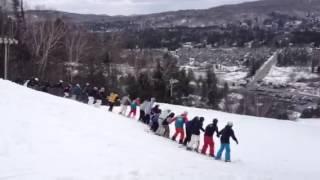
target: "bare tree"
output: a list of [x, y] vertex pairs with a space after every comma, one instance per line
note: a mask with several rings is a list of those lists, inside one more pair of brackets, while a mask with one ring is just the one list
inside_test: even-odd
[[87, 49], [88, 51], [89, 49], [88, 44], [88, 40], [86, 36], [86, 32], [83, 30], [78, 28], [74, 29], [71, 26], [68, 30], [65, 40], [65, 46], [67, 53], [68, 61], [67, 66], [68, 64], [68, 70], [70, 75], [70, 79], [71, 83], [73, 81], [73, 77], [77, 74], [77, 69], [74, 69], [79, 66], [79, 62], [85, 57]]
[[59, 47], [60, 43], [66, 32], [66, 29], [64, 24], [61, 20], [57, 19], [58, 20], [49, 20], [33, 22], [31, 21], [28, 25], [28, 33], [27, 33], [30, 39], [31, 40], [27, 40], [27, 43], [29, 43], [29, 48], [31, 48], [31, 51], [34, 59], [37, 61], [38, 67], [37, 74], [42, 78], [47, 67], [49, 57], [53, 51]]

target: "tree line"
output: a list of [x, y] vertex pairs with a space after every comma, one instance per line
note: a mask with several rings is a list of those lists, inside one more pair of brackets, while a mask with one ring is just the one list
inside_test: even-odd
[[[212, 69], [207, 71], [207, 76], [196, 82], [193, 72], [178, 68], [176, 59], [169, 54], [164, 54], [161, 58], [156, 60], [152, 68], [147, 71], [139, 71], [139, 68], [143, 67], [143, 62], [154, 62], [146, 57], [142, 57], [141, 62], [137, 63], [127, 62], [137, 66], [135, 74], [125, 74], [113, 66], [122, 63], [122, 50], [125, 49], [128, 41], [127, 35], [122, 32], [108, 33], [93, 33], [81, 25], [69, 23], [69, 22], [60, 18], [50, 17], [45, 18], [30, 16], [24, 12], [23, 5], [23, 1], [16, 0], [12, 0], [12, 10], [4, 9], [0, 9], [0, 22], [1, 36], [4, 37], [16, 38], [20, 43], [16, 46], [10, 46], [9, 77], [10, 80], [23, 80], [37, 77], [43, 81], [50, 82], [57, 82], [61, 79], [67, 82], [74, 83], [83, 83], [90, 82], [98, 86], [103, 86], [123, 94], [129, 94], [134, 97], [148, 98], [147, 97], [155, 96], [159, 101], [180, 104], [192, 94], [198, 95], [212, 107], [218, 108], [218, 104], [224, 95], [217, 85], [217, 79]], [[141, 38], [141, 43], [148, 41], [148, 38]], [[171, 80], [175, 80], [178, 82], [171, 85]], [[3, 74], [3, 67], [1, 67], [0, 73]], [[131, 61], [136, 59], [135, 57], [129, 58]], [[153, 34], [146, 32], [144, 35]], [[0, 53], [2, 59], [3, 53]]]

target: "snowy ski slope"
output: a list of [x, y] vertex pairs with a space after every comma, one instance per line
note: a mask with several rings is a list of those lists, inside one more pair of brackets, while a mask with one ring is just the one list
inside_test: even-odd
[[[282, 121], [229, 114], [215, 111], [161, 104], [162, 109], [169, 108], [178, 113], [187, 110], [191, 119], [194, 115], [204, 116], [208, 124], [214, 117], [219, 119], [219, 128], [224, 127], [225, 123], [231, 119], [234, 123], [234, 128], [239, 140], [239, 146], [232, 142], [232, 163], [227, 163], [186, 151], [177, 144], [173, 142], [146, 132], [147, 127], [133, 120], [121, 116], [116, 113], [108, 113], [105, 108], [98, 109], [67, 99], [60, 98], [25, 88], [7, 81], [0, 80], [0, 175], [0, 179], [17, 180], [146, 180], [154, 179], [159, 180], [191, 180], [204, 179], [237, 180], [320, 180], [320, 131], [319, 120], [296, 122]], [[220, 142], [215, 138], [217, 151]]]

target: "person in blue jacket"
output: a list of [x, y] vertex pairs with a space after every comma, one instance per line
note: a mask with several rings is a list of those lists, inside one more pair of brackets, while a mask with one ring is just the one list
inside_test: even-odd
[[174, 122], [175, 120], [175, 125], [176, 131], [172, 138], [173, 141], [175, 141], [177, 136], [180, 135], [180, 137], [179, 144], [183, 144], [184, 137], [185, 135], [184, 128], [184, 124], [188, 122], [188, 118], [187, 117], [188, 113], [186, 112], [183, 113], [179, 116], [173, 119]]
[[221, 146], [215, 159], [220, 161], [223, 151], [226, 150], [225, 157], [225, 161], [227, 162], [231, 162], [231, 155], [230, 141], [230, 137], [238, 144], [239, 144], [238, 139], [236, 137], [232, 128], [233, 127], [233, 123], [232, 122], [228, 122], [227, 126], [218, 133], [218, 137], [219, 137], [221, 136], [220, 140], [221, 142]]

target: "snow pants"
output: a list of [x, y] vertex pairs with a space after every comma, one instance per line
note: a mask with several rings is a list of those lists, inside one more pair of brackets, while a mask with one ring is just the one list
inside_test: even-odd
[[210, 155], [213, 156], [214, 156], [214, 144], [213, 137], [208, 136], [204, 136], [204, 145], [203, 145], [201, 153], [204, 154], [206, 154], [207, 150], [208, 146], [210, 150]]
[[156, 132], [159, 128], [159, 123], [157, 122], [152, 122], [151, 128], [150, 129], [154, 132]]
[[88, 98], [88, 105], [93, 105], [94, 103], [94, 97], [90, 96]]
[[186, 146], [190, 141], [191, 140], [192, 132], [191, 134], [190, 130], [187, 129], [186, 132], [186, 137], [183, 144]]
[[164, 137], [169, 138], [170, 138], [170, 130], [169, 125], [164, 125], [163, 127], [165, 130], [163, 134]]
[[145, 115], [144, 119], [144, 123], [148, 125], [150, 124], [150, 115], [148, 114], [146, 115]]
[[144, 110], [140, 110], [139, 121], [143, 122], [145, 117], [145, 111]]
[[133, 114], [133, 118], [135, 118], [136, 114], [136, 109], [132, 109], [134, 110], [131, 110], [128, 116], [130, 118]]
[[121, 114], [122, 115], [126, 115], [127, 109], [128, 106], [126, 105], [121, 105], [120, 115]]
[[94, 105], [95, 107], [100, 108], [101, 104], [102, 104], [102, 100], [96, 100], [96, 103]]
[[216, 159], [221, 159], [222, 154], [224, 150], [226, 150], [225, 157], [225, 161], [230, 161], [231, 159], [231, 157], [230, 152], [231, 154], [230, 144], [221, 144], [221, 146], [216, 157]]
[[109, 103], [109, 112], [112, 112], [113, 111], [114, 103], [110, 102]]
[[71, 98], [72, 100], [76, 100], [77, 96], [76, 95], [72, 95]]
[[191, 138], [190, 142], [187, 144], [187, 146], [189, 149], [198, 150], [200, 141], [200, 136], [198, 135], [192, 135]]
[[163, 136], [165, 131], [164, 127], [163, 126], [159, 126], [156, 132], [155, 133], [160, 136]]
[[173, 137], [172, 138], [174, 141], [178, 135], [180, 135], [180, 139], [179, 142], [182, 143], [184, 139], [184, 129], [182, 128], [176, 128], [176, 131]]

